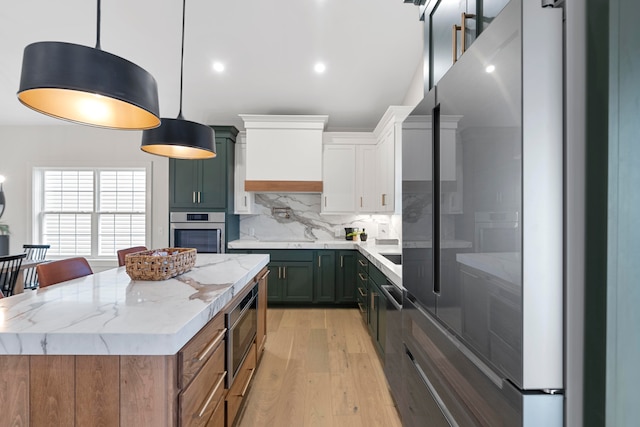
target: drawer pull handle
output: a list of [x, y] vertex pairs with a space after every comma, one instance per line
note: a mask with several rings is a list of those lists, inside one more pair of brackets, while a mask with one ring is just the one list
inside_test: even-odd
[[363, 309], [363, 305], [360, 303], [358, 303], [358, 307], [361, 312], [364, 313], [365, 311], [365, 309]]
[[358, 275], [362, 281], [367, 281], [367, 278], [366, 277], [361, 274], [363, 273], [358, 273]]
[[227, 374], [227, 371], [224, 371], [219, 379], [207, 397], [207, 399], [198, 413], [199, 418], [203, 416], [203, 415], [206, 411], [211, 401], [221, 385]]
[[366, 267], [367, 265], [367, 263], [362, 261], [362, 260], [359, 259], [358, 261], [359, 263], [362, 267]]
[[211, 350], [217, 346], [220, 341], [224, 338], [227, 331], [227, 328], [223, 328], [219, 333], [207, 346], [197, 357], [198, 361], [201, 361], [206, 358], [206, 357]]
[[270, 274], [271, 270], [267, 270], [263, 276], [259, 279], [259, 281], [264, 279]]
[[249, 386], [251, 382], [253, 376], [255, 372], [255, 367], [254, 369], [250, 369], [250, 373], [247, 381], [242, 391], [239, 395], [239, 396], [244, 397]]
[[358, 287], [358, 290], [360, 294], [360, 296], [365, 297], [366, 297], [366, 293], [363, 292], [362, 288]]

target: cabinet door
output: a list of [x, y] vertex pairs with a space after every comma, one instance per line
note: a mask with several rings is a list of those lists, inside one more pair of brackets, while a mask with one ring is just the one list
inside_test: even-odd
[[170, 159], [169, 165], [170, 167], [170, 207], [181, 208], [191, 208], [197, 205], [198, 177], [201, 160]]
[[272, 262], [268, 265], [269, 273], [269, 285], [267, 288], [267, 297], [269, 302], [281, 302], [283, 293], [284, 284], [282, 278], [282, 273], [283, 263]]
[[377, 164], [377, 150], [376, 145], [359, 145], [356, 149], [356, 186], [357, 190], [356, 205], [356, 211], [363, 213], [371, 213], [377, 211], [377, 185], [378, 179], [377, 175], [378, 171]]
[[256, 339], [257, 349], [257, 358], [260, 359], [266, 342], [267, 314], [267, 301], [268, 281], [268, 277], [271, 272], [262, 270], [258, 285], [258, 306], [257, 329]]
[[499, 14], [509, 1], [510, 0], [482, 0], [478, 2], [480, 7], [479, 12], [481, 10], [482, 19], [480, 21], [480, 32], [485, 30], [495, 18]]
[[314, 285], [315, 289], [315, 302], [334, 302], [336, 295], [336, 281], [335, 252], [331, 250], [326, 250], [322, 251], [316, 251], [315, 270], [315, 281]]
[[325, 145], [323, 149], [323, 189], [321, 211], [324, 213], [353, 213], [356, 209], [355, 203], [356, 195], [355, 173], [356, 155], [356, 149], [354, 145]]
[[284, 262], [282, 273], [283, 279], [282, 301], [289, 302], [313, 302], [313, 262]]
[[367, 299], [368, 307], [368, 324], [371, 336], [373, 337], [374, 341], [378, 342], [378, 329], [379, 295], [380, 294], [374, 281], [372, 281], [369, 275], [369, 290]]
[[356, 301], [356, 251], [338, 251], [338, 258], [336, 261], [336, 302], [352, 302]]
[[234, 206], [234, 213], [239, 214], [252, 214], [253, 212], [254, 193], [245, 191], [244, 186], [246, 174], [246, 143], [236, 143], [235, 150], [235, 163], [234, 172], [235, 176], [234, 187], [234, 197], [235, 201]]
[[[462, 13], [467, 13], [467, 0], [440, 0], [430, 12], [430, 38], [431, 42], [430, 61], [430, 74], [431, 80], [429, 88], [435, 86], [441, 78], [453, 64], [453, 57], [458, 58], [462, 51], [462, 41], [461, 28], [456, 33], [457, 42], [454, 47], [452, 30], [453, 26], [461, 26], [461, 21]], [[466, 33], [467, 39], [467, 48], [470, 44], [469, 36], [471, 35], [468, 29]]]
[[394, 212], [394, 206], [395, 190], [394, 192], [395, 182], [395, 169], [394, 136], [395, 134], [393, 126], [384, 133], [377, 147], [378, 169], [378, 199], [377, 203], [379, 212]]
[[198, 200], [198, 207], [202, 208], [223, 209], [226, 207], [226, 191], [227, 179], [226, 174], [227, 138], [216, 138], [216, 157], [211, 159], [201, 160], [200, 185], [200, 192]]

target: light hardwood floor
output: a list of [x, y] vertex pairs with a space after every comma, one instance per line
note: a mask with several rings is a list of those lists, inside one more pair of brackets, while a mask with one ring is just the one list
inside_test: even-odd
[[401, 426], [376, 350], [357, 309], [327, 308], [268, 308], [268, 336], [264, 355], [255, 375], [243, 412], [239, 417], [237, 427], [270, 426], [284, 427], [329, 426], [367, 427], [374, 426]]

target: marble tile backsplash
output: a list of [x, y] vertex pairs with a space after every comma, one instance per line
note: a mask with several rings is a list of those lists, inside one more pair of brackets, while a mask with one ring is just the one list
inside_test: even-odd
[[[263, 193], [255, 195], [255, 215], [240, 215], [240, 239], [264, 240], [344, 240], [344, 227], [357, 227], [361, 229], [365, 229], [369, 239], [380, 238], [394, 238], [401, 239], [402, 225], [401, 215], [321, 215], [321, 194], [283, 193]], [[272, 214], [272, 208], [289, 208], [288, 214], [282, 213]]]

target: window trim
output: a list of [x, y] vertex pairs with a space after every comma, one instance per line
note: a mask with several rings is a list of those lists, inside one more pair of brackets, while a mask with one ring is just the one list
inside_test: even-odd
[[[117, 254], [98, 256], [98, 218], [100, 214], [114, 214], [110, 211], [98, 212], [99, 194], [99, 171], [145, 171], [145, 246], [150, 247], [152, 227], [152, 163], [135, 163], [130, 165], [110, 166], [41, 166], [33, 167], [32, 178], [33, 195], [32, 220], [31, 224], [33, 240], [38, 243], [42, 243], [42, 215], [46, 213], [59, 213], [55, 211], [43, 211], [44, 203], [44, 171], [92, 171], [94, 175], [93, 186], [94, 190], [93, 205], [93, 210], [89, 212], [72, 211], [63, 213], [76, 214], [91, 214], [91, 254], [84, 257], [90, 260], [105, 261], [117, 260]], [[67, 258], [71, 255], [59, 255], [48, 254], [48, 259], [60, 259]], [[140, 212], [126, 211], [128, 212], [114, 212], [118, 214], [140, 214]]]

